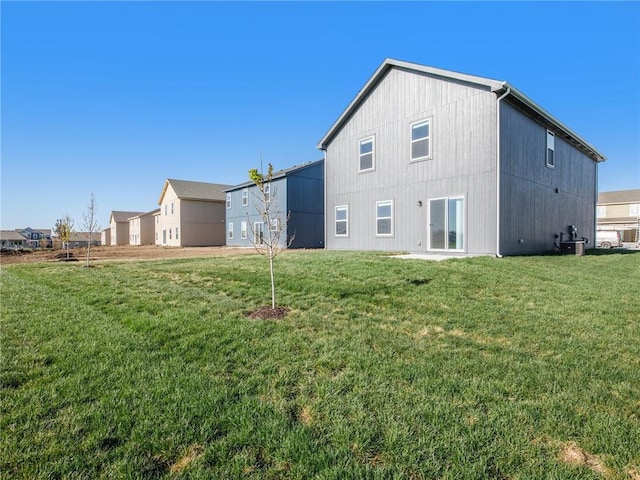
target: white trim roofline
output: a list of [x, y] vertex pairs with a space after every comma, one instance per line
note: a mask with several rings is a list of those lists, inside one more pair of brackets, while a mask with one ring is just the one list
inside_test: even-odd
[[533, 113], [533, 117], [547, 126], [561, 133], [560, 136], [591, 157], [596, 162], [604, 161], [606, 157], [576, 133], [560, 121], [506, 81], [501, 81], [408, 62], [386, 58], [353, 99], [316, 146], [320, 150], [326, 150], [327, 146], [353, 113], [364, 101], [368, 95], [377, 85], [390, 69], [396, 68], [424, 73], [432, 76], [464, 83], [494, 92], [498, 96], [509, 92], [506, 99], [529, 113]]

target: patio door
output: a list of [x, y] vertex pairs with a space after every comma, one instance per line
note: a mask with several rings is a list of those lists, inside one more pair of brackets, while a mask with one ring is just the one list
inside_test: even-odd
[[429, 199], [429, 242], [428, 249], [434, 251], [464, 251], [465, 230], [464, 207], [464, 197], [444, 197], [446, 198]]
[[255, 222], [254, 225], [254, 244], [257, 245], [262, 245], [264, 242], [264, 226], [263, 222]]

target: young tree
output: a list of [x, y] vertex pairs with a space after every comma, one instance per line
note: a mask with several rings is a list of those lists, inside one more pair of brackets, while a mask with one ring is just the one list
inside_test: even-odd
[[90, 265], [90, 250], [92, 239], [93, 234], [97, 232], [101, 228], [97, 220], [97, 208], [94, 195], [95, 194], [91, 193], [90, 201], [87, 207], [87, 211], [83, 215], [83, 223], [82, 227], [88, 234], [87, 256], [86, 261], [86, 266], [89, 267]]
[[[251, 242], [258, 253], [265, 256], [269, 259], [269, 264], [271, 284], [271, 308], [275, 311], [276, 305], [274, 258], [285, 248], [280, 241], [282, 233], [286, 232], [289, 215], [282, 219], [278, 214], [277, 193], [271, 187], [271, 182], [273, 175], [273, 166], [269, 163], [266, 175], [254, 168], [249, 171], [249, 178], [256, 185], [258, 192], [255, 196], [254, 205], [263, 222], [263, 228], [258, 230], [248, 221], [252, 233]], [[286, 242], [286, 247], [290, 246], [295, 236], [291, 236]]]
[[54, 232], [63, 244], [66, 244], [67, 254], [67, 261], [69, 258], [69, 243], [72, 237], [75, 233], [74, 226], [74, 222], [67, 213], [62, 219], [56, 220]]

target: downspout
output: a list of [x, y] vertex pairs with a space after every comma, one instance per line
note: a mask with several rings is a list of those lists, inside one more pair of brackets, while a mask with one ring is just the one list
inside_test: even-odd
[[326, 147], [322, 147], [323, 157], [323, 188], [324, 192], [323, 199], [324, 204], [323, 211], [324, 209], [323, 228], [323, 249], [326, 250], [327, 248], [328, 225], [327, 224], [327, 163], [326, 158], [327, 156], [326, 151]]
[[500, 124], [500, 101], [506, 97], [511, 93], [511, 87], [507, 85], [507, 89], [504, 94], [497, 98], [496, 125], [496, 191], [497, 195], [496, 200], [496, 255], [498, 258], [502, 258], [500, 240], [500, 200], [501, 192], [500, 188], [501, 174], [501, 160], [500, 137], [500, 133], [501, 129]]

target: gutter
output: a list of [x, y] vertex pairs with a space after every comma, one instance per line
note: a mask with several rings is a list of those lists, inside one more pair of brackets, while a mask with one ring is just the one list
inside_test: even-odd
[[496, 107], [497, 108], [496, 113], [496, 191], [497, 195], [496, 200], [496, 255], [498, 258], [502, 258], [500, 240], [500, 214], [501, 210], [500, 205], [500, 200], [501, 192], [500, 188], [501, 174], [501, 157], [500, 140], [501, 142], [500, 133], [501, 129], [500, 124], [500, 102], [511, 93], [511, 87], [505, 83], [507, 89], [504, 94], [497, 98]]

